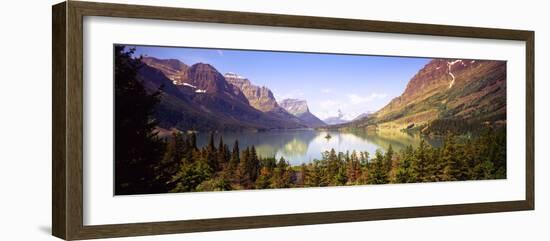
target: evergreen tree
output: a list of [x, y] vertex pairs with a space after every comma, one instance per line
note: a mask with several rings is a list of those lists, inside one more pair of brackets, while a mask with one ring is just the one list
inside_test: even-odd
[[255, 185], [256, 189], [265, 189], [270, 188], [271, 184], [272, 172], [269, 168], [264, 166], [264, 167], [261, 168], [258, 178], [256, 180]]
[[424, 181], [435, 182], [443, 180], [444, 174], [444, 169], [445, 163], [441, 161], [441, 149], [439, 148], [427, 148], [426, 163], [426, 180]]
[[385, 157], [380, 150], [376, 150], [375, 155], [375, 159], [373, 160], [372, 167], [370, 170], [369, 177], [369, 183], [372, 184], [384, 184], [389, 183], [389, 179], [388, 174], [385, 167], [384, 160], [385, 162]]
[[383, 162], [383, 169], [390, 177], [390, 173], [392, 169], [393, 159], [394, 152], [393, 149], [392, 145], [390, 144], [384, 155]]
[[186, 165], [182, 165], [181, 169], [174, 176], [170, 182], [174, 184], [174, 188], [169, 192], [185, 192], [196, 191], [197, 186], [203, 182], [210, 179], [213, 175], [213, 171], [207, 164], [205, 160], [200, 160], [190, 164]]
[[490, 171], [487, 169], [489, 166], [488, 162], [492, 163], [493, 168], [490, 172], [492, 174], [490, 175], [483, 174], [482, 176], [485, 177], [490, 176], [490, 178], [497, 178], [501, 179], [506, 177], [506, 132], [505, 128], [495, 130], [491, 128], [489, 128], [483, 132], [480, 137], [477, 141], [477, 145], [480, 146], [480, 151], [479, 156], [481, 156], [482, 163], [479, 165], [483, 165], [484, 169], [488, 172]]
[[218, 170], [218, 158], [217, 151], [215, 147], [214, 140], [214, 134], [215, 133], [211, 132], [209, 138], [208, 144], [206, 148], [205, 149], [205, 157], [210, 168], [215, 171]]
[[493, 159], [494, 169], [494, 179], [506, 179], [506, 161], [507, 147], [506, 128], [495, 129], [494, 134], [495, 138], [491, 141], [495, 148], [494, 153]]
[[178, 131], [174, 131], [171, 139], [167, 142], [166, 148], [163, 159], [156, 167], [157, 179], [161, 184], [165, 185], [165, 190], [169, 190], [175, 187], [168, 184], [172, 178], [172, 176], [176, 174], [182, 165], [188, 162], [187, 155], [188, 149], [186, 143], [182, 133]]
[[370, 156], [369, 152], [365, 152], [360, 152], [361, 171], [361, 175], [360, 175], [358, 180], [358, 184], [366, 184], [370, 183], [369, 179], [370, 173], [370, 169], [369, 156]]
[[300, 166], [299, 172], [297, 176], [296, 186], [299, 187], [304, 187], [306, 182], [306, 178], [308, 174], [307, 167], [305, 163], [302, 163]]
[[360, 179], [361, 173], [361, 163], [358, 156], [356, 151], [353, 151], [350, 157], [349, 162], [347, 165], [347, 172], [348, 182], [352, 184], [357, 184], [358, 180]]
[[253, 183], [256, 179], [257, 178], [260, 167], [260, 164], [255, 147], [253, 145], [250, 150], [249, 156], [249, 160], [247, 162], [247, 170], [250, 178]]
[[220, 138], [217, 151], [217, 166], [218, 170], [216, 171], [222, 170], [225, 166], [228, 160], [226, 157], [227, 153], [226, 148], [228, 147], [223, 143], [223, 139], [220, 135]]
[[305, 178], [305, 186], [310, 187], [317, 187], [324, 186], [322, 180], [322, 174], [321, 169], [319, 165], [319, 161], [314, 159], [313, 163], [308, 164], [308, 169]]
[[334, 184], [337, 186], [345, 185], [347, 183], [348, 179], [345, 167], [341, 166], [342, 167], [339, 167], [338, 171], [334, 178]]
[[389, 172], [391, 168], [392, 164], [393, 157], [394, 153], [392, 145], [390, 144], [384, 155], [384, 167], [385, 167], [387, 172]]
[[365, 151], [366, 152], [360, 152], [360, 157], [361, 167], [365, 168], [366, 167], [367, 167], [369, 160], [369, 154], [370, 156], [369, 152]]
[[198, 149], [196, 145], [196, 134], [193, 132], [190, 133], [186, 135], [188, 136], [185, 139], [185, 145], [183, 154], [183, 158], [185, 162], [186, 163], [190, 163], [194, 162], [193, 155], [194, 152], [198, 151]]
[[247, 147], [243, 152], [242, 150], [240, 157], [240, 161], [237, 168], [236, 177], [239, 185], [244, 188], [248, 188], [250, 186], [251, 182], [250, 174], [249, 170], [250, 152], [250, 148]]
[[461, 146], [455, 142], [455, 138], [452, 136], [448, 136], [445, 141], [442, 149], [441, 158], [440, 162], [444, 164], [443, 171], [442, 180], [445, 181], [463, 180], [467, 180], [467, 173], [466, 164], [465, 164]]
[[193, 130], [188, 136], [188, 145], [190, 149], [194, 150], [198, 150], [196, 140], [197, 136], [196, 138], [196, 134]]
[[239, 144], [238, 140], [235, 140], [235, 142], [233, 146], [233, 149], [231, 154], [231, 158], [229, 164], [229, 169], [232, 170], [236, 170], [237, 166], [238, 167], [240, 160], [240, 155]]
[[480, 159], [477, 155], [477, 145], [475, 145], [471, 139], [467, 139], [466, 143], [465, 144], [464, 151], [465, 165], [467, 165], [468, 171], [467, 176], [469, 180], [476, 180], [477, 176], [475, 172], [475, 167], [479, 165], [481, 163]]
[[327, 160], [327, 171], [328, 177], [327, 177], [330, 181], [332, 183], [335, 177], [339, 170], [339, 160], [338, 156], [335, 151], [333, 147], [330, 151], [325, 153], [325, 157]]
[[412, 165], [413, 170], [416, 177], [416, 182], [425, 182], [429, 180], [429, 173], [428, 152], [428, 148], [424, 140], [421, 140], [420, 144], [415, 151], [413, 160]]
[[224, 175], [221, 175], [214, 178], [208, 179], [199, 184], [196, 188], [196, 191], [227, 191], [232, 190], [231, 183], [229, 179]]
[[476, 173], [476, 176], [478, 180], [483, 180], [494, 179], [494, 174], [493, 176], [494, 168], [494, 164], [490, 161], [483, 161], [474, 168], [474, 173]]
[[216, 151], [215, 142], [214, 144], [215, 140], [214, 142], [215, 137], [214, 132], [210, 132], [208, 143], [207, 147], [209, 152], [215, 153]]
[[287, 188], [291, 187], [292, 181], [291, 171], [289, 165], [283, 157], [281, 157], [275, 169], [274, 170], [271, 183], [271, 187], [274, 188]]
[[447, 138], [444, 143], [444, 145], [441, 158], [441, 162], [444, 163], [443, 170], [442, 180], [445, 181], [452, 181], [457, 180], [456, 177], [458, 170], [455, 168], [457, 164], [457, 161], [455, 156], [455, 146], [453, 142], [452, 138]]
[[230, 152], [229, 148], [227, 144], [225, 144], [223, 145], [224, 161], [226, 165], [226, 167], [229, 162], [231, 158], [231, 150]]
[[414, 152], [413, 148], [410, 144], [402, 152], [398, 167], [395, 174], [394, 183], [412, 183], [416, 182], [416, 178], [412, 166], [413, 161], [414, 163]]
[[276, 161], [275, 157], [272, 157], [268, 158], [264, 158], [260, 160], [260, 166], [262, 167], [266, 167], [269, 171], [273, 171], [277, 164], [277, 159]]
[[156, 178], [156, 165], [162, 160], [165, 144], [158, 136], [154, 129], [157, 124], [153, 117], [155, 105], [160, 101], [160, 90], [149, 95], [141, 82], [137, 80], [138, 71], [142, 64], [140, 59], [133, 58], [134, 49], [126, 51], [124, 46], [116, 45], [115, 50], [115, 114], [115, 195], [131, 194], [157, 193], [166, 191], [163, 183]]

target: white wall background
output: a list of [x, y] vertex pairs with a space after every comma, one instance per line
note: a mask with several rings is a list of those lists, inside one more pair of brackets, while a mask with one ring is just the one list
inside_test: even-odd
[[[550, 218], [550, 176], [546, 173], [550, 168], [548, 153], [544, 153], [547, 142], [544, 135], [549, 133], [548, 119], [550, 110], [544, 104], [550, 100], [548, 95], [550, 74], [544, 67], [550, 65], [550, 61], [546, 54], [550, 54], [550, 30], [547, 23], [550, 19], [544, 1], [525, 0], [508, 3], [503, 1], [475, 1], [467, 0], [448, 2], [437, 0], [424, 1], [390, 0], [372, 2], [344, 0], [333, 1], [301, 0], [256, 1], [248, 0], [221, 1], [211, 0], [179, 1], [171, 0], [157, 1], [134, 0], [115, 2], [148, 3], [195, 8], [292, 14], [397, 21], [536, 30], [536, 150], [536, 211], [380, 221], [262, 229], [157, 236], [119, 239], [124, 240], [186, 240], [193, 241], [240, 240], [277, 240], [399, 240], [548, 240], [550, 236], [547, 229]], [[51, 58], [51, 5], [58, 1], [6, 1], [0, 11], [0, 56], [0, 186], [2, 191], [0, 201], [0, 240], [57, 240], [49, 234], [51, 229]]]

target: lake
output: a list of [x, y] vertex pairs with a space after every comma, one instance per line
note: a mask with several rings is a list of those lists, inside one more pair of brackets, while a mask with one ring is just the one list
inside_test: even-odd
[[[394, 150], [398, 151], [410, 145], [417, 147], [422, 139], [432, 146], [441, 146], [443, 141], [439, 138], [434, 138], [424, 137], [417, 134], [411, 134], [398, 131], [391, 132], [377, 133], [338, 131], [325, 131], [310, 129], [298, 129], [294, 130], [277, 130], [258, 132], [224, 132], [215, 134], [215, 144], [218, 145], [220, 134], [223, 138], [224, 142], [229, 145], [231, 151], [235, 139], [238, 139], [241, 151], [248, 146], [255, 146], [258, 154], [262, 157], [271, 157], [275, 156], [277, 160], [282, 156], [293, 165], [297, 165], [310, 162], [316, 159], [321, 159], [321, 153], [334, 148], [336, 152], [357, 151], [368, 151], [372, 155], [378, 149], [385, 151], [391, 143]], [[202, 147], [208, 143], [209, 134], [205, 132], [197, 133], [197, 146]], [[326, 138], [328, 133], [331, 138]]]

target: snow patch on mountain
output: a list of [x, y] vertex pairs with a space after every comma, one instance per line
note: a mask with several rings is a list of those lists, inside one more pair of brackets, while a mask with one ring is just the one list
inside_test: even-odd
[[182, 85], [187, 86], [192, 88], [197, 89], [197, 87], [188, 83], [184, 83], [186, 82], [182, 83]]
[[452, 66], [457, 63], [461, 62], [463, 65], [462, 60], [454, 60], [456, 61], [447, 62], [448, 70], [448, 72], [452, 79], [450, 83], [449, 82], [449, 87], [447, 88], [451, 89], [455, 82], [455, 77], [453, 73], [451, 71]]

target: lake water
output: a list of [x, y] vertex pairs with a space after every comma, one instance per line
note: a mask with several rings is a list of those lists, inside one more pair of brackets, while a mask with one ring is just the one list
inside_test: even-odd
[[[232, 132], [216, 133], [215, 138], [215, 144], [218, 145], [220, 135], [223, 137], [224, 143], [228, 144], [231, 149], [236, 138], [238, 140], [241, 151], [248, 146], [255, 146], [258, 154], [263, 157], [271, 157], [275, 156], [277, 160], [282, 156], [293, 165], [299, 165], [302, 163], [307, 163], [322, 157], [321, 153], [333, 148], [338, 152], [355, 151], [368, 151], [372, 155], [378, 149], [385, 151], [391, 143], [394, 150], [398, 151], [409, 145], [418, 146], [422, 139], [432, 146], [440, 146], [443, 142], [438, 138], [431, 138], [405, 133], [399, 131], [384, 133], [351, 132], [337, 131], [324, 131], [309, 129], [300, 129], [296, 130], [277, 130], [261, 132]], [[207, 145], [209, 133], [197, 133], [197, 144], [201, 147]], [[331, 138], [326, 138], [328, 133]]]

